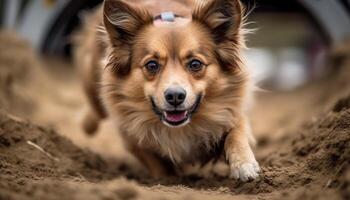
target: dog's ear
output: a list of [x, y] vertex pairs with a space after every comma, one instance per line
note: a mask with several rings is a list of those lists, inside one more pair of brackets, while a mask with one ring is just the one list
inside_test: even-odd
[[109, 56], [107, 67], [111, 68], [115, 72], [119, 75], [127, 75], [131, 68], [131, 58], [132, 42], [137, 34], [144, 26], [153, 23], [153, 17], [145, 10], [136, 6], [132, 6], [121, 0], [105, 0], [103, 7], [103, 19], [104, 25], [112, 47]]
[[153, 19], [151, 15], [144, 9], [136, 7], [137, 6], [132, 6], [121, 0], [105, 0], [103, 8], [104, 20], [104, 24], [106, 29], [112, 42], [116, 42], [117, 44], [122, 43], [130, 44], [134, 37], [141, 28], [145, 25], [152, 23]]
[[192, 21], [200, 23], [207, 27], [212, 35], [215, 42], [218, 46], [217, 53], [220, 57], [220, 61], [223, 62], [223, 67], [227, 67], [231, 68], [237, 66], [239, 61], [239, 57], [237, 54], [237, 49], [242, 45], [243, 39], [241, 35], [242, 31], [243, 17], [244, 8], [240, 1], [241, 0], [205, 0], [201, 1], [196, 1], [198, 2], [192, 14]]
[[198, 21], [202, 23], [208, 27], [211, 31], [213, 35], [216, 42], [220, 42], [226, 39], [233, 39], [241, 27], [243, 15], [242, 16], [243, 9], [241, 4], [239, 0], [205, 0], [203, 1], [199, 1], [194, 10], [192, 14], [192, 18], [194, 21]]

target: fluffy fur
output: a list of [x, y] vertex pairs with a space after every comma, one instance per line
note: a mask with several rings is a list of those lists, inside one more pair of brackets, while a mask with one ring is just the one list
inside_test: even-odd
[[[247, 99], [250, 93], [249, 88], [250, 80], [242, 59], [241, 50], [244, 46], [243, 32], [244, 10], [239, 0], [205, 0], [194, 2], [190, 0], [158, 1], [136, 1], [106, 0], [103, 6], [91, 17], [80, 35], [76, 53], [76, 62], [83, 75], [84, 87], [91, 106], [83, 125], [86, 132], [93, 133], [97, 129], [99, 120], [108, 116], [113, 118], [118, 131], [126, 141], [130, 150], [147, 166], [153, 175], [160, 176], [167, 173], [169, 164], [177, 171], [182, 164], [192, 163], [208, 157], [213, 157], [216, 150], [222, 148], [230, 167], [230, 176], [246, 181], [258, 177], [259, 167], [248, 142], [252, 139], [249, 123], [245, 115]], [[166, 125], [154, 111], [151, 99], [157, 108], [165, 109], [167, 105], [163, 92], [174, 85], [183, 87], [187, 92], [186, 100], [182, 105], [186, 109], [195, 104], [200, 93], [201, 99], [198, 109], [190, 117], [189, 123], [176, 127]], [[170, 10], [182, 16], [173, 23], [155, 23], [153, 17], [161, 12]], [[157, 73], [151, 73], [144, 67], [148, 59], [156, 59], [161, 67]], [[193, 58], [203, 61], [203, 68], [197, 72], [189, 71], [187, 63]]]

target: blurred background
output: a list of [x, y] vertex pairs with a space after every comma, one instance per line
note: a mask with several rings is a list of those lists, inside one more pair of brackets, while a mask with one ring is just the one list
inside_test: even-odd
[[[243, 0], [247, 7], [255, 10], [249, 16], [247, 27], [255, 30], [253, 34], [248, 35], [248, 48], [246, 54], [248, 65], [252, 70], [255, 79], [259, 86], [265, 89], [284, 90], [291, 90], [323, 75], [331, 69], [327, 69], [327, 59], [331, 48], [343, 42], [350, 36], [350, 0], [291, 0], [287, 1], [275, 0]], [[2, 28], [13, 29], [29, 41], [36, 51], [44, 55], [62, 57], [69, 60], [71, 56], [71, 34], [81, 25], [81, 20], [86, 13], [101, 3], [101, 0], [81, 0], [77, 1], [69, 0], [0, 0], [0, 23]]]

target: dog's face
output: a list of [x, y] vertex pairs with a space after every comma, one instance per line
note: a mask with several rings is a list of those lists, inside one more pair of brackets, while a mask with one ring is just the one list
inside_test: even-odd
[[239, 1], [225, 0], [211, 0], [197, 5], [192, 14], [192, 19], [176, 18], [174, 22], [153, 21], [153, 17], [146, 11], [141, 8], [136, 8], [118, 0], [107, 0], [104, 6], [104, 23], [112, 44], [108, 65], [112, 67], [115, 71], [113, 76], [110, 80], [120, 87], [114, 93], [116, 97], [115, 101], [120, 101], [120, 112], [131, 113], [124, 106], [128, 103], [130, 110], [139, 108], [139, 114], [149, 116], [149, 120], [159, 119], [166, 125], [172, 127], [181, 127], [189, 123], [198, 110], [202, 103], [212, 101], [223, 92], [228, 92], [224, 85], [229, 83], [229, 79], [237, 73], [240, 61], [237, 53], [240, 46], [239, 34], [242, 18], [242, 9]]
[[[218, 65], [213, 51], [214, 45], [210, 39], [207, 32], [197, 25], [187, 22], [183, 19], [176, 19], [181, 22], [170, 23], [166, 23], [148, 27], [136, 40], [134, 53], [135, 57], [132, 62], [132, 67], [143, 72], [144, 95], [150, 99], [154, 111], [167, 126], [182, 126], [190, 122], [191, 117], [198, 108], [202, 98], [204, 98], [206, 89], [211, 80], [218, 76]], [[203, 43], [202, 41], [208, 41]]]

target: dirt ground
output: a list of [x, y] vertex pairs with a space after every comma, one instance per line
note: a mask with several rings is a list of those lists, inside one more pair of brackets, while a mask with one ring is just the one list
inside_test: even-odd
[[98, 134], [93, 137], [88, 137], [82, 133], [79, 123], [85, 110], [85, 100], [82, 94], [76, 73], [68, 64], [57, 61], [39, 59], [26, 42], [19, 39], [12, 33], [0, 33], [0, 199], [184, 199], [350, 199], [350, 49], [339, 47], [334, 53], [329, 63], [332, 67], [332, 74], [294, 91], [281, 93], [267, 92], [257, 94], [256, 104], [251, 113], [254, 132], [259, 142], [255, 151], [262, 168], [261, 179], [245, 183], [233, 180], [215, 177], [205, 179], [192, 177], [171, 177], [159, 179], [149, 178], [134, 158], [126, 152], [120, 139], [113, 132], [113, 124], [109, 121], [105, 121]]

